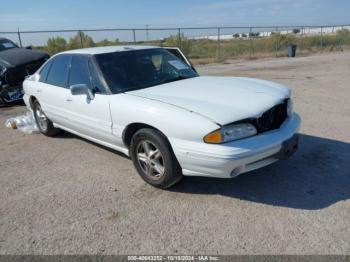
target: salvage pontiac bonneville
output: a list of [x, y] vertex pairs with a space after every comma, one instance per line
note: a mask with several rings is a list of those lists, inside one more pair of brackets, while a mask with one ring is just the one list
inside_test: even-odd
[[53, 136], [62, 129], [130, 156], [137, 171], [144, 180], [155, 187], [168, 188], [181, 179], [183, 175], [229, 178], [270, 164], [279, 159], [287, 158], [297, 150], [300, 117], [292, 109], [291, 93], [289, 89], [276, 83], [249, 78], [200, 76], [177, 48], [170, 49], [140, 46], [119, 46], [82, 49], [63, 52], [51, 58], [33, 75], [24, 81], [24, 99], [28, 108], [33, 111], [40, 133], [49, 136]]

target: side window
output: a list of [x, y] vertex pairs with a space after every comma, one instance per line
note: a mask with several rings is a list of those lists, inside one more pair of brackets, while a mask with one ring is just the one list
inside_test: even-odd
[[66, 88], [67, 77], [69, 69], [69, 67], [71, 56], [65, 55], [62, 55], [55, 57], [52, 63], [53, 63], [47, 77], [47, 81], [45, 81], [49, 84]]
[[98, 75], [98, 74], [97, 70], [95, 66], [89, 58], [88, 65], [89, 69], [91, 78], [91, 83], [92, 81], [93, 88], [97, 89], [101, 94], [105, 94], [106, 92], [104, 87]]
[[70, 73], [69, 77], [68, 86], [71, 86], [77, 84], [85, 84], [89, 87], [91, 88], [92, 87], [91, 83], [90, 74], [88, 67], [88, 58], [84, 56], [76, 55], [72, 57]]
[[40, 77], [39, 81], [42, 82], [46, 82], [47, 76], [52, 64], [52, 60], [50, 60], [50, 62], [49, 60], [41, 70], [39, 74], [40, 76]]

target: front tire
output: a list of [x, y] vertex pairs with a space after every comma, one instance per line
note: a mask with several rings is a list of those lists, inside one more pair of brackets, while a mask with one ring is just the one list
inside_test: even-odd
[[164, 189], [170, 187], [179, 181], [182, 177], [181, 168], [166, 137], [160, 132], [156, 130], [148, 128], [144, 128], [135, 133], [131, 140], [130, 151], [130, 156], [136, 169], [139, 174], [145, 181], [153, 186]]
[[40, 132], [46, 136], [50, 137], [55, 136], [58, 132], [59, 134], [59, 129], [54, 128], [52, 121], [49, 120], [43, 111], [39, 102], [37, 101], [36, 100], [33, 104], [33, 108], [34, 116], [37, 126]]

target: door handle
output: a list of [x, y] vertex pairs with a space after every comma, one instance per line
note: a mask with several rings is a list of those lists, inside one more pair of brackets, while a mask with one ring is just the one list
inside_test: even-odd
[[41, 93], [41, 89], [37, 89], [36, 91], [37, 93]]
[[67, 102], [71, 102], [74, 101], [70, 98], [67, 98], [66, 101]]

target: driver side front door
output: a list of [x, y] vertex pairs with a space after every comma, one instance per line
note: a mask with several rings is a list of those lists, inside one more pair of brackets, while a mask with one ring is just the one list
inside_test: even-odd
[[92, 63], [89, 56], [76, 54], [72, 56], [71, 64], [68, 79], [68, 89], [73, 85], [80, 84], [86, 84], [94, 94], [94, 98], [90, 99], [85, 95], [72, 95], [70, 92], [66, 100], [66, 107], [69, 111], [70, 125], [74, 131], [78, 132], [81, 134], [97, 140], [96, 142], [102, 142], [113, 143], [113, 139], [115, 139], [112, 135], [112, 123], [109, 104], [110, 102], [110, 96], [99, 81]]

